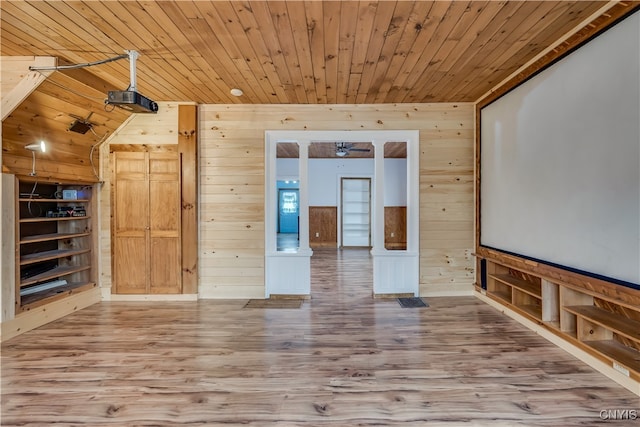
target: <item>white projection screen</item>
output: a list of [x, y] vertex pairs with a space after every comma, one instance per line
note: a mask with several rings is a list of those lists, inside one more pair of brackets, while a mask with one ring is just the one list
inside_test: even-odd
[[480, 110], [480, 246], [500, 250], [637, 288], [640, 283], [640, 10], [631, 15]]

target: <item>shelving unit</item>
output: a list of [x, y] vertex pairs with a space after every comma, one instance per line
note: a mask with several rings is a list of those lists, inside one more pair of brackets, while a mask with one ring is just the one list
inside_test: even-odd
[[16, 314], [30, 310], [34, 308], [95, 287], [96, 281], [94, 272], [96, 239], [92, 232], [93, 190], [91, 185], [71, 183], [45, 183], [18, 181], [16, 187], [16, 290], [15, 294]]
[[563, 308], [566, 312], [576, 316], [576, 338], [582, 343], [597, 352], [610, 361], [617, 364], [619, 369], [626, 369], [640, 376], [640, 321], [625, 317], [593, 305], [564, 306]]
[[370, 180], [366, 178], [342, 178], [342, 200], [341, 204], [342, 226], [342, 246], [350, 246], [367, 247], [371, 245], [371, 239], [370, 235], [371, 231], [370, 194]]
[[487, 275], [478, 282], [486, 281], [486, 295], [491, 299], [539, 325], [605, 363], [624, 376], [631, 378], [636, 383], [640, 382], [640, 304], [640, 291], [629, 288], [622, 290], [617, 285], [592, 281], [584, 284], [567, 274], [565, 281], [558, 273], [550, 269], [547, 274], [541, 269], [530, 268], [523, 262], [518, 265], [509, 259], [496, 260], [485, 258]]

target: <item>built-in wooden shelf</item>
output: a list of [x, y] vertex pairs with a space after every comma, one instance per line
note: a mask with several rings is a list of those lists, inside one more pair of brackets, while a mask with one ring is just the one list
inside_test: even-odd
[[91, 202], [89, 199], [64, 199], [42, 198], [19, 198], [18, 201], [21, 202], [28, 202], [51, 203], [60, 203], [79, 204]]
[[538, 279], [526, 280], [513, 274], [515, 272], [503, 266], [493, 263], [487, 276], [488, 285], [487, 290], [487, 294], [500, 302], [516, 308], [519, 312], [537, 321], [542, 320], [542, 294], [541, 281]]
[[71, 283], [44, 291], [21, 297], [22, 306], [22, 310], [25, 311], [38, 307], [80, 292], [96, 287], [96, 284], [92, 282], [78, 282], [74, 283]]
[[514, 288], [533, 296], [537, 298], [541, 298], [541, 289], [539, 284], [535, 284], [508, 274], [496, 274], [490, 276], [494, 278], [494, 279]]
[[624, 317], [595, 306], [565, 306], [564, 310], [587, 319], [599, 325], [634, 341], [640, 342], [640, 321]]
[[541, 306], [537, 305], [518, 305], [517, 308], [523, 311], [536, 319], [540, 319], [542, 315], [542, 311]]
[[20, 259], [20, 265], [22, 266], [26, 265], [45, 261], [50, 260], [63, 258], [90, 252], [90, 249], [59, 249], [57, 250], [53, 250], [40, 252], [21, 256]]
[[23, 218], [18, 221], [21, 223], [25, 223], [46, 222], [51, 222], [70, 221], [79, 220], [90, 219], [90, 216], [86, 215], [85, 216], [65, 217], [41, 217]]
[[[16, 179], [16, 228], [16, 283], [15, 300], [16, 314], [95, 287], [97, 282], [95, 270], [97, 238], [92, 231], [92, 213], [96, 211], [93, 186], [85, 183], [60, 183], [23, 181]], [[50, 195], [65, 194], [66, 189], [77, 195], [77, 199], [54, 198]], [[34, 194], [44, 194], [50, 197], [38, 197]], [[24, 293], [27, 287], [32, 293]]]
[[53, 233], [27, 236], [22, 238], [19, 243], [22, 244], [35, 243], [49, 241], [69, 239], [80, 237], [88, 236], [91, 234], [88, 232], [82, 232], [80, 233]]
[[88, 270], [91, 269], [91, 265], [72, 265], [70, 266], [60, 266], [43, 273], [33, 276], [20, 282], [20, 287], [22, 287], [49, 280], [55, 279], [59, 277]]
[[634, 373], [636, 377], [640, 374], [640, 352], [622, 344], [614, 340], [606, 340], [602, 341], [589, 341], [585, 343], [606, 358], [612, 363], [616, 363], [628, 369]]
[[492, 290], [494, 291], [489, 291], [488, 294], [506, 302], [510, 304], [511, 304], [511, 293], [509, 292], [497, 290]]
[[485, 259], [486, 267], [486, 295], [501, 305], [547, 329], [557, 336], [594, 356], [614, 369], [637, 382], [640, 382], [640, 294], [633, 291], [618, 292], [612, 284], [610, 289], [603, 287], [599, 293], [593, 286], [580, 287], [573, 283], [568, 283], [542, 275], [526, 268], [526, 264], [520, 269], [507, 262]]

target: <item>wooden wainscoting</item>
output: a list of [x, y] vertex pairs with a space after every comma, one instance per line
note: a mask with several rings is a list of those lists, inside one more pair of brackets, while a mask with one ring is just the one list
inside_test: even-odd
[[406, 206], [384, 206], [384, 213], [385, 235], [385, 249], [392, 250], [406, 250], [407, 246]]
[[337, 206], [309, 206], [309, 244], [311, 248], [325, 248], [329, 247], [333, 248], [337, 247]]

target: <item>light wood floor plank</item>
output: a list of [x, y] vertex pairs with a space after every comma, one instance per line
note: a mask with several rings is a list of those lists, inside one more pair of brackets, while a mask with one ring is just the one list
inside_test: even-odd
[[316, 250], [312, 262], [312, 298], [297, 309], [243, 308], [247, 300], [183, 302], [115, 302], [98, 304], [5, 342], [2, 346], [2, 426], [222, 426], [457, 426], [602, 426], [600, 411], [614, 409], [640, 410], [640, 400], [627, 390], [474, 297], [429, 298], [427, 308], [401, 308], [396, 300], [372, 299], [371, 261], [367, 250], [322, 250]]

